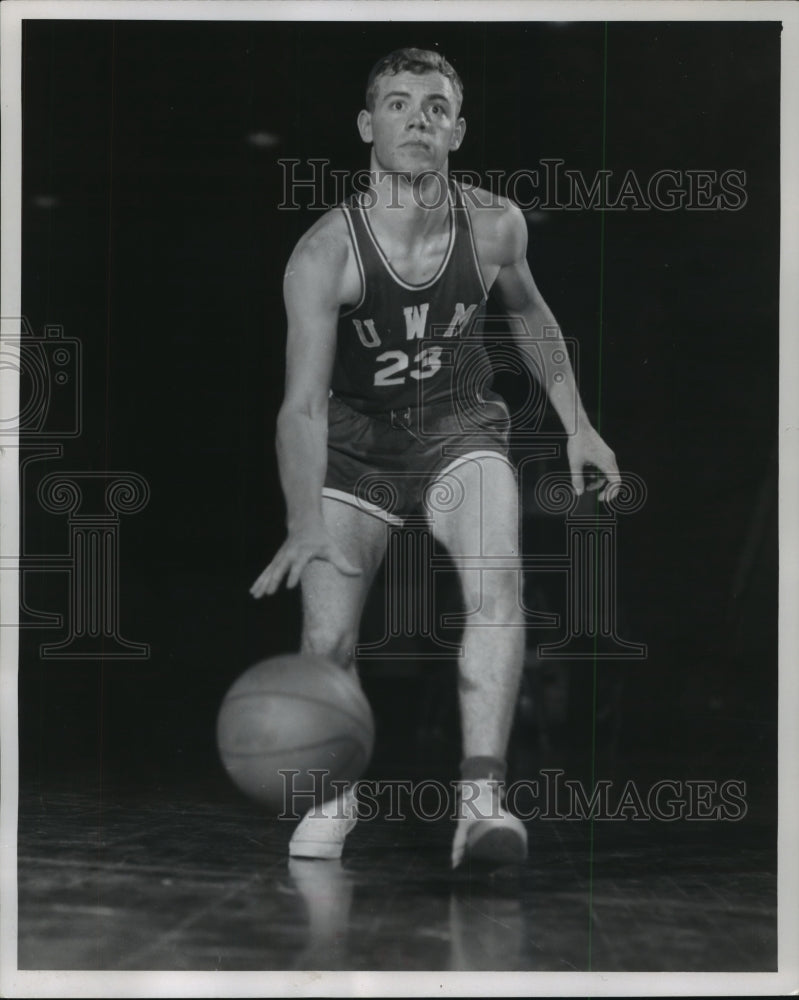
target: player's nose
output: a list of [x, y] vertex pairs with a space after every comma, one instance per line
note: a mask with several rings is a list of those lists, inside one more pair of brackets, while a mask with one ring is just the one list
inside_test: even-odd
[[407, 123], [409, 128], [420, 128], [425, 129], [429, 127], [430, 121], [424, 109], [420, 107], [412, 110]]

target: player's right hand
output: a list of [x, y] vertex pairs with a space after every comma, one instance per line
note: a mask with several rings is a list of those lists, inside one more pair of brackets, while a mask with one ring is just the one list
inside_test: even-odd
[[273, 559], [249, 589], [254, 598], [275, 594], [285, 577], [287, 588], [292, 589], [296, 586], [306, 565], [313, 559], [320, 559], [330, 562], [345, 576], [357, 576], [361, 574], [361, 570], [351, 564], [325, 530], [290, 534]]

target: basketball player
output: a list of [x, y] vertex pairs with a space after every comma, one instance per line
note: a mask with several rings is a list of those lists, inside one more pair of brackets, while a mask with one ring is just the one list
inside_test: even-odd
[[[475, 332], [490, 290], [528, 335], [516, 334], [519, 351], [540, 374], [550, 401], [570, 434], [567, 450], [574, 490], [582, 494], [586, 467], [601, 500], [621, 482], [614, 456], [587, 420], [554, 317], [537, 290], [526, 261], [527, 229], [517, 206], [480, 189], [462, 190], [448, 175], [448, 158], [463, 142], [462, 83], [451, 65], [436, 52], [403, 48], [381, 59], [372, 70], [357, 124], [363, 141], [371, 145], [370, 187], [322, 217], [299, 241], [286, 268], [284, 291], [288, 320], [286, 393], [278, 418], [277, 448], [281, 481], [287, 504], [287, 539], [250, 590], [255, 598], [274, 593], [284, 579], [290, 588], [301, 582], [303, 606], [302, 651], [327, 656], [354, 671], [353, 651], [368, 590], [385, 553], [388, 523], [398, 523], [414, 509], [427, 509], [434, 538], [445, 546], [457, 566], [467, 612], [458, 688], [463, 740], [459, 808], [452, 853], [453, 867], [465, 860], [518, 861], [526, 856], [526, 828], [502, 804], [506, 751], [523, 661], [524, 635], [520, 588], [517, 482], [508, 458], [508, 409], [497, 395], [468, 383], [484, 357]], [[342, 798], [308, 814], [296, 828], [289, 847], [292, 856], [340, 857], [345, 837], [357, 820], [356, 792], [350, 789]], [[445, 493], [456, 500], [449, 504], [434, 501]]]

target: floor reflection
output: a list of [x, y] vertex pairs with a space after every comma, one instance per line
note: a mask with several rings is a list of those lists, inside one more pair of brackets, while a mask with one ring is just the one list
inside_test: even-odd
[[506, 887], [502, 892], [500, 883], [478, 882], [457, 888], [452, 894], [449, 903], [450, 951], [448, 968], [452, 971], [475, 971], [516, 970], [524, 968], [522, 953], [525, 940], [524, 918], [519, 890]]
[[343, 868], [341, 860], [320, 860], [288, 858], [288, 870], [291, 883], [301, 898], [307, 913], [307, 943], [293, 960], [292, 967], [298, 969], [314, 968], [337, 970], [350, 968], [349, 942], [354, 883], [354, 876]]

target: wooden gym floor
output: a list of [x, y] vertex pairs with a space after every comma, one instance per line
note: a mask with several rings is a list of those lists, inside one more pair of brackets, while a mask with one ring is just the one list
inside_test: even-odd
[[99, 788], [49, 787], [29, 783], [21, 791], [18, 845], [18, 968], [36, 970], [457, 970], [772, 971], [776, 969], [776, 864], [773, 832], [751, 812], [741, 822], [620, 822], [530, 821], [530, 860], [520, 872], [449, 872], [450, 822], [376, 820], [362, 823], [349, 838], [342, 862], [289, 861], [286, 849], [293, 823], [271, 819], [225, 786], [121, 793]]

